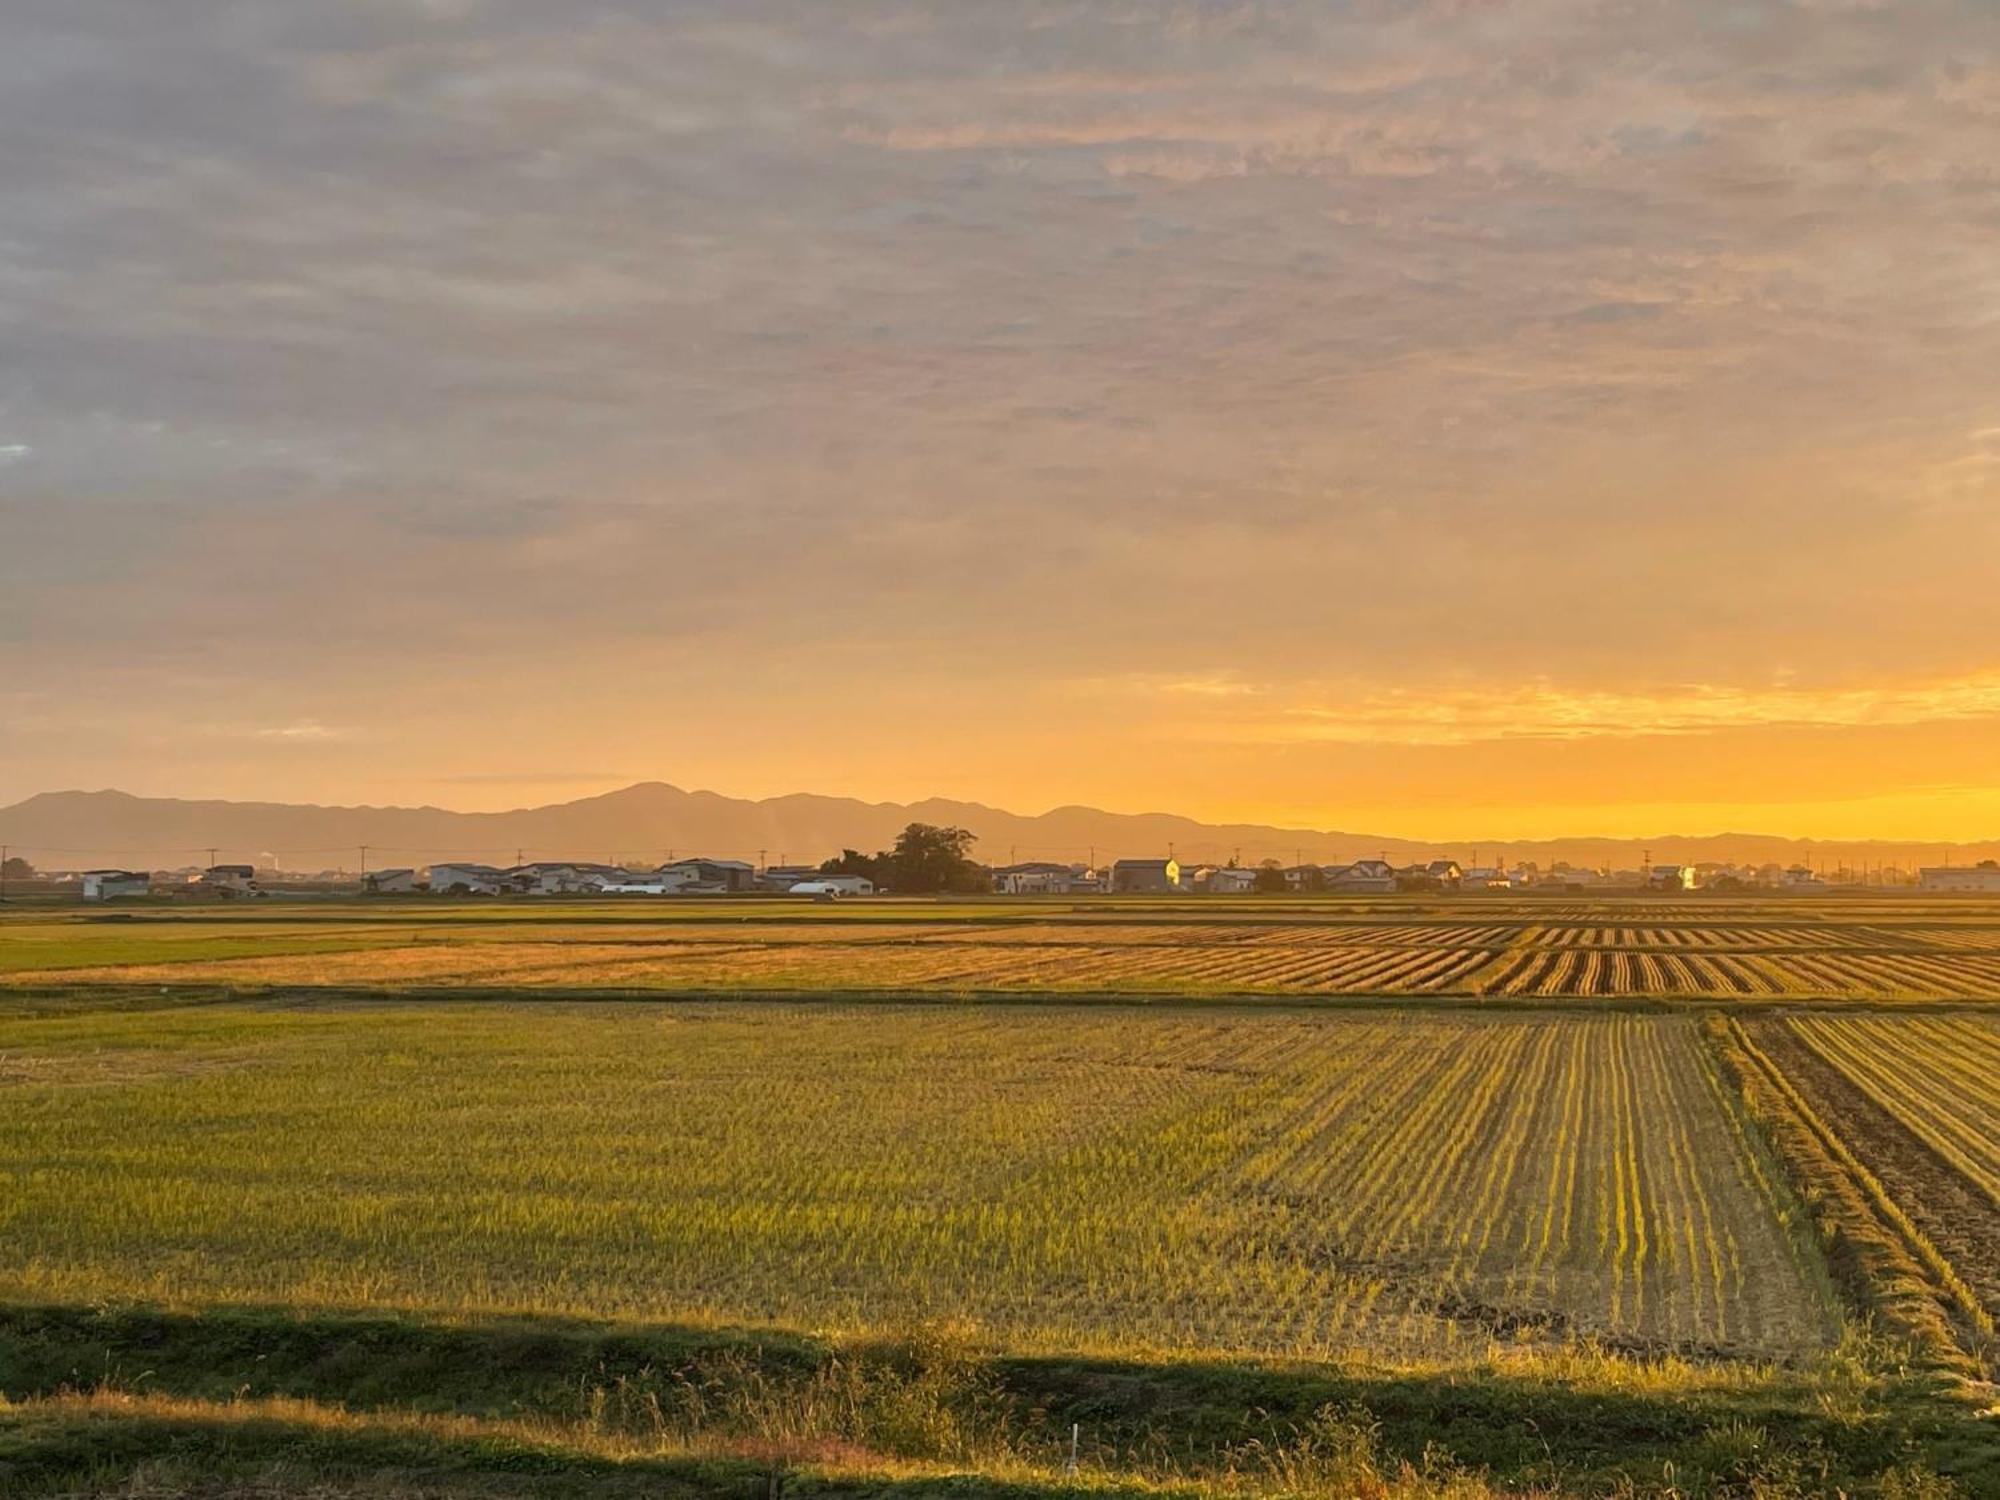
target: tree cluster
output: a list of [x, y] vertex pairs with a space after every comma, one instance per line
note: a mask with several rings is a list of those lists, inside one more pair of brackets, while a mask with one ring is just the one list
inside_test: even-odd
[[989, 889], [988, 873], [969, 856], [977, 837], [965, 829], [912, 823], [899, 834], [892, 849], [868, 855], [850, 848], [819, 866], [822, 874], [863, 876], [880, 889], [902, 894], [975, 893]]

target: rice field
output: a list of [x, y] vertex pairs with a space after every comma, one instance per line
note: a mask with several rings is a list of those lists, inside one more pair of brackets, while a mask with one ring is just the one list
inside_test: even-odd
[[820, 912], [775, 901], [600, 904], [563, 907], [343, 903], [236, 912], [150, 910], [103, 922], [72, 915], [0, 920], [0, 987], [222, 985], [247, 991], [287, 988], [592, 990], [679, 993], [866, 993], [1493, 997], [1515, 999], [1647, 998], [1710, 1001], [2000, 1000], [2000, 906], [1930, 902], [1585, 902], [1233, 903], [1216, 898], [1171, 906], [884, 902]]
[[1454, 1359], [1598, 1340], [1622, 1349], [1785, 1359], [1828, 1347], [1840, 1328], [1828, 1284], [1782, 1221], [1788, 1198], [1734, 1103], [1693, 1016], [1579, 1012], [1574, 1015], [1015, 1007], [476, 1000], [460, 1004], [258, 1004], [0, 1020], [0, 1299], [71, 1304], [131, 1298], [192, 1308], [231, 1303], [738, 1321], [837, 1330], [893, 1329], [922, 1319], [969, 1318], [1006, 1347]]
[[1990, 1379], [2000, 1368], [2000, 1093], [2000, 1022], [1990, 1017], [1893, 1016], [1816, 1013], [1754, 1021], [1744, 1033], [1795, 1118], [1815, 1137], [1810, 1176], [1825, 1185], [1842, 1238], [1860, 1247], [1889, 1316], [1946, 1357]]

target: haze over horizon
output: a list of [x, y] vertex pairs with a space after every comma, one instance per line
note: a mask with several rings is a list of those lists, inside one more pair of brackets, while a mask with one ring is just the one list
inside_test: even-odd
[[564, 799], [650, 777], [757, 798], [804, 790], [888, 802], [933, 794], [1026, 810], [1071, 804], [1442, 839], [1756, 831], [1812, 839], [1985, 840], [2000, 822], [2000, 9], [1967, 1], [1772, 0], [1644, 8], [1579, 3], [1115, 6], [1071, 0], [528, 4], [515, 0], [324, 6], [299, 0], [28, 3], [12, 9], [0, 82], [0, 806], [55, 787], [116, 786], [141, 795], [501, 809]]

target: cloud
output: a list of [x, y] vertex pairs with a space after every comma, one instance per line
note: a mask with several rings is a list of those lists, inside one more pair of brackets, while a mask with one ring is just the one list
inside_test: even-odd
[[281, 725], [264, 727], [253, 731], [258, 740], [283, 744], [307, 745], [355, 739], [359, 732], [350, 728], [329, 726], [312, 719], [304, 719]]
[[1510, 740], [1581, 740], [1694, 735], [1741, 729], [1907, 726], [1967, 721], [2000, 721], [2000, 672], [1984, 672], [1949, 680], [1858, 686], [1773, 685], [1762, 689], [1700, 684], [1641, 691], [1589, 690], [1545, 681], [1499, 687], [1358, 688], [1351, 697], [1308, 703], [1269, 685], [1252, 691], [1277, 702], [1275, 709], [1222, 727], [1222, 732], [1261, 742], [1433, 745], [1473, 745]]
[[[2000, 344], [1991, 270], [2000, 11], [1977, 3], [1842, 4], [1189, 6], [1161, 15], [1096, 0], [592, 3], [559, 16], [522, 0], [332, 7], [301, 0], [190, 0], [178, 6], [27, 6], [0, 57], [4, 432], [8, 542], [0, 551], [0, 676], [168, 720], [177, 701], [255, 702], [280, 733], [249, 740], [363, 756], [353, 740], [282, 735], [303, 707], [368, 722], [371, 681], [448, 683], [420, 705], [441, 736], [482, 730], [532, 676], [553, 764], [596, 752], [560, 742], [640, 697], [694, 720], [751, 716], [805, 656], [848, 698], [972, 677], [1014, 696], [992, 716], [1053, 735], [1075, 700], [1050, 693], [1038, 726], [1020, 719], [1038, 683], [1134, 679], [1190, 715], [1210, 703], [1269, 735], [1584, 733], [1631, 718], [1690, 727], [1739, 715], [1925, 713], [1923, 694], [1989, 668], [2000, 538], [1990, 392]], [[1770, 695], [1778, 664], [1909, 695], [1865, 704]]]

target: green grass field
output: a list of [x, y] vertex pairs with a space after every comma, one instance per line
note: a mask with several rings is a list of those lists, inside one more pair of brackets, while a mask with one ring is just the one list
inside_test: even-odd
[[[2000, 1022], [1975, 993], [1703, 997], [1699, 992], [1468, 995], [1214, 987], [1209, 976], [1363, 949], [1747, 958], [1983, 954], [1991, 936], [1983, 911], [1684, 908], [1390, 912], [1349, 904], [1008, 912], [985, 905], [819, 910], [745, 901], [724, 934], [716, 909], [364, 905], [151, 912], [131, 923], [37, 913], [0, 922], [0, 1178], [0, 1495], [323, 1495], [917, 1493], [1477, 1496], [1509, 1492], [1936, 1498], [2000, 1493], [1992, 1325], [2000, 1309], [2000, 1101], [1988, 1076]], [[1060, 980], [959, 988], [916, 977], [952, 964], [1074, 966], [1088, 958], [1160, 980], [1065, 1001]], [[707, 977], [681, 997], [629, 974], [693, 954]], [[787, 964], [822, 998], [755, 998]], [[1321, 993], [1384, 997], [1360, 1008], [1311, 1004]]]

